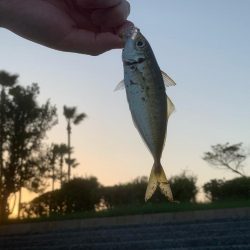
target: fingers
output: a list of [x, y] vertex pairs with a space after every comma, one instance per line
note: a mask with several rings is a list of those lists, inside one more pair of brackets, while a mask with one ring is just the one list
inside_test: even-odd
[[120, 3], [125, 0], [75, 0], [75, 4], [79, 6], [79, 7], [93, 9], [104, 8], [108, 8], [113, 7], [120, 4]]
[[131, 32], [134, 28], [135, 27], [133, 23], [129, 21], [125, 21], [122, 26], [119, 27], [115, 29], [115, 34], [116, 34], [124, 40], [122, 41], [126, 41], [129, 36], [131, 36]]
[[114, 34], [109, 32], [101, 33], [96, 33], [88, 31], [76, 29], [77, 30], [74, 30], [65, 38], [63, 40], [58, 46], [60, 50], [70, 52], [81, 53], [91, 55], [98, 55], [112, 49], [117, 48], [121, 48], [123, 47], [123, 43], [122, 39], [118, 36]]
[[[80, 13], [89, 12], [91, 22], [94, 28], [90, 29], [90, 25], [85, 22], [81, 22], [82, 19], [77, 19], [78, 28], [74, 28], [63, 40], [59, 46], [61, 50], [66, 51], [86, 54], [93, 55], [98, 55], [112, 49], [118, 48], [122, 48], [124, 45], [123, 41], [117, 32], [120, 27], [127, 23], [126, 19], [128, 16], [130, 11], [130, 7], [129, 3], [125, 0], [75, 0], [74, 4], [81, 9]], [[77, 17], [74, 15], [75, 19]]]
[[95, 25], [104, 27], [108, 28], [112, 28], [117, 27], [123, 24], [127, 18], [130, 12], [130, 6], [128, 2], [126, 1], [121, 1], [119, 4], [111, 8], [105, 9], [100, 9], [93, 12], [91, 16], [92, 20], [92, 21]]

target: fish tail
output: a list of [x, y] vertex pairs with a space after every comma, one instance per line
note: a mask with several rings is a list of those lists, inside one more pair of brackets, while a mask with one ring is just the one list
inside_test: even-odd
[[172, 192], [170, 186], [170, 184], [167, 179], [164, 171], [162, 166], [160, 162], [155, 162], [152, 168], [148, 183], [148, 184], [145, 196], [145, 201], [149, 200], [151, 198], [155, 191], [157, 187], [158, 186], [159, 186], [161, 193], [167, 197], [169, 201], [174, 202]]

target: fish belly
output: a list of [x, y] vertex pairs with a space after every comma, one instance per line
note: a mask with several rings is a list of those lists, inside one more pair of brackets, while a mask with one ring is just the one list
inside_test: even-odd
[[160, 89], [153, 81], [146, 81], [140, 82], [132, 81], [132, 85], [130, 80], [125, 78], [125, 82], [127, 98], [132, 117], [135, 125], [144, 141], [155, 159], [156, 160], [160, 160], [162, 152], [165, 139], [167, 120], [166, 113], [167, 115], [166, 106], [166, 97], [164, 87]]

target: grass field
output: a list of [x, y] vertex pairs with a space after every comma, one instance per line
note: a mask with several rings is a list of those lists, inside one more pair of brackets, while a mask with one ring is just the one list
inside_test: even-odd
[[215, 209], [232, 208], [246, 207], [250, 207], [250, 200], [241, 200], [237, 201], [228, 201], [208, 203], [156, 203], [158, 204], [149, 203], [134, 205], [130, 205], [113, 208], [98, 212], [91, 211], [87, 212], [76, 213], [65, 215], [53, 215], [49, 217], [45, 217], [28, 219], [19, 220], [15, 219], [10, 219], [8, 223], [36, 222], [41, 221], [65, 220], [72, 219], [77, 219], [96, 218], [105, 217], [120, 216], [140, 214], [161, 213], [182, 212], [186, 211], [203, 210]]

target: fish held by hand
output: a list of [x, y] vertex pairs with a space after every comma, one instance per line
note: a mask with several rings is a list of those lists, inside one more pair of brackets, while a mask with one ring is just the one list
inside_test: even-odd
[[125, 46], [122, 53], [122, 57], [124, 70], [124, 80], [120, 82], [116, 88], [116, 90], [125, 87], [126, 91], [127, 99], [134, 124], [153, 157], [154, 161], [149, 180], [145, 196], [145, 201], [150, 199], [158, 186], [163, 194], [167, 197], [169, 201], [174, 201], [170, 185], [167, 179], [160, 161], [164, 145], [169, 117], [175, 108], [172, 102], [165, 93], [165, 86], [172, 86], [176, 84], [167, 74], [160, 70], [152, 49], [148, 41], [141, 33], [139, 29], [130, 24], [126, 28], [120, 31], [121, 36], [125, 42]]

